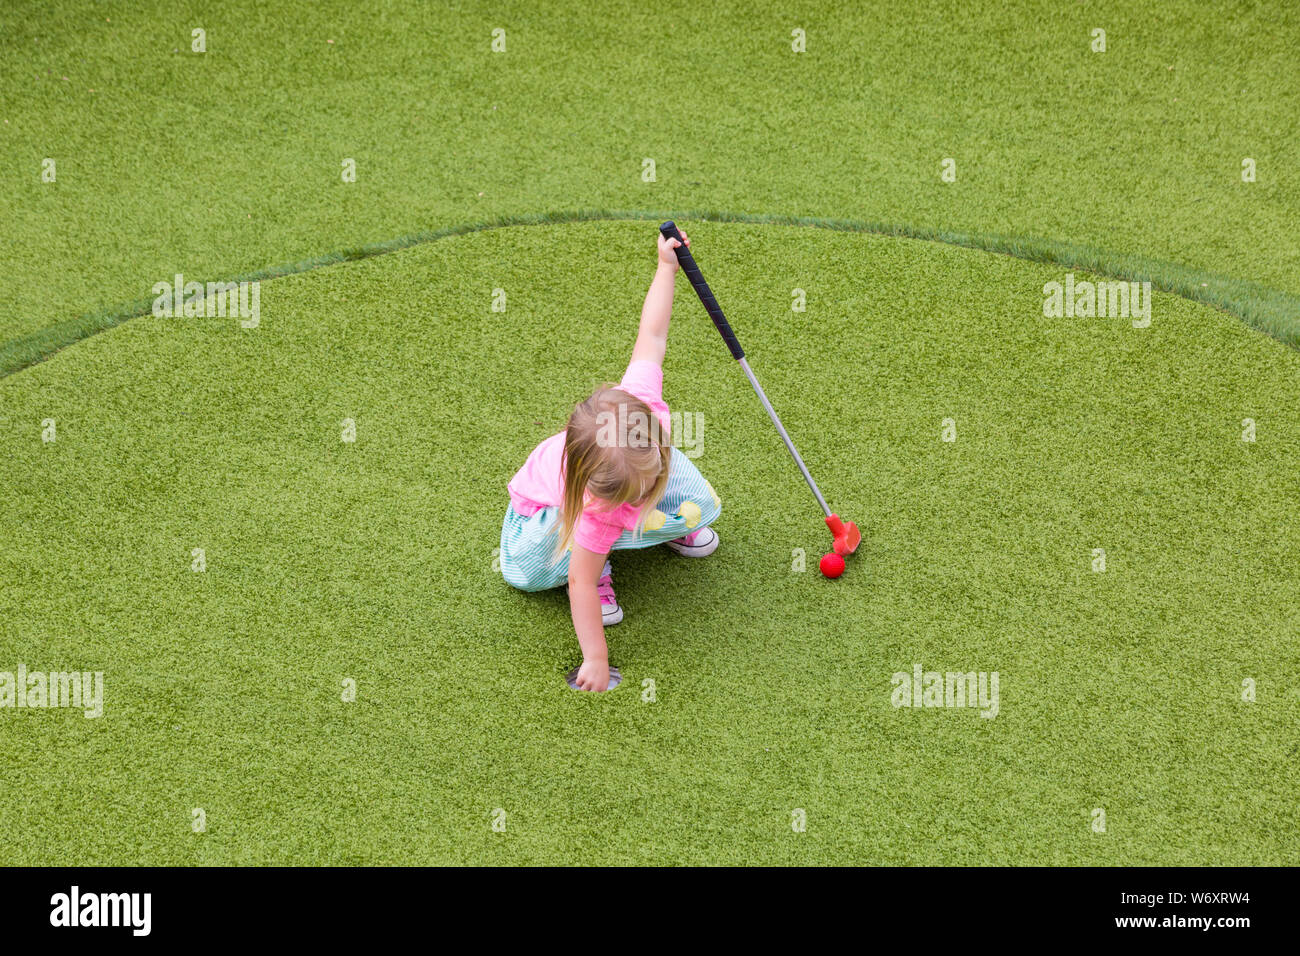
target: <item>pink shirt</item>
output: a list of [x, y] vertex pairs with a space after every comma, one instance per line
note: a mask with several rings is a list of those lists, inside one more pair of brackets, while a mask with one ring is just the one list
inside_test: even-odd
[[[560, 506], [563, 501], [562, 462], [565, 434], [561, 432], [539, 443], [508, 485], [512, 506], [520, 515], [529, 516], [547, 507]], [[623, 531], [635, 527], [640, 517], [640, 509], [630, 504], [624, 504], [612, 510], [600, 510], [599, 502], [594, 502], [583, 513], [576, 525], [574, 539], [577, 544], [594, 553], [606, 554]], [[630, 363], [618, 387], [646, 403], [667, 435], [669, 428], [669, 409], [662, 397], [662, 369], [656, 362], [638, 359]]]

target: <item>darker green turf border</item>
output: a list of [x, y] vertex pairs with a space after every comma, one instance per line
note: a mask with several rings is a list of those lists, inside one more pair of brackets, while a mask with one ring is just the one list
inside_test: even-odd
[[[1209, 273], [1179, 264], [1130, 255], [1119, 255], [1068, 242], [994, 234], [962, 233], [927, 227], [843, 219], [704, 211], [653, 211], [577, 210], [510, 216], [423, 232], [334, 252], [293, 263], [278, 265], [222, 281], [261, 281], [382, 255], [445, 238], [498, 228], [583, 222], [680, 219], [684, 223], [705, 221], [807, 227], [937, 242], [1049, 264], [1115, 279], [1151, 283], [1153, 289], [1220, 309], [1291, 347], [1300, 349], [1300, 297], [1252, 282]], [[41, 362], [70, 345], [136, 317], [150, 314], [153, 297], [84, 314], [0, 345], [0, 378]]]

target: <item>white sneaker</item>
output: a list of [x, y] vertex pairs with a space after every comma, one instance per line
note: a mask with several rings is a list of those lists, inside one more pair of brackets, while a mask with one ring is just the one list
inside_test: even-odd
[[688, 557], [696, 558], [708, 556], [716, 550], [720, 542], [719, 534], [712, 527], [705, 527], [686, 536], [667, 542], [667, 546], [678, 554]]

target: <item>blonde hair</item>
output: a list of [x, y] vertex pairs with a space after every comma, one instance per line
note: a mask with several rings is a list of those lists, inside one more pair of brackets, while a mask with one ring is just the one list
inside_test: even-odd
[[645, 403], [615, 385], [605, 384], [573, 409], [566, 428], [562, 465], [564, 489], [560, 510], [556, 561], [571, 547], [577, 524], [586, 506], [588, 493], [611, 510], [623, 504], [638, 503], [643, 506], [634, 534], [642, 533], [647, 511], [662, 498], [668, 479], [671, 449], [667, 433]]

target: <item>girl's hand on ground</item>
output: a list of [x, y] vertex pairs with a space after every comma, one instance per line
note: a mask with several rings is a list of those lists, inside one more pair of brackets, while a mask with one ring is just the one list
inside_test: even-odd
[[[684, 243], [674, 239], [669, 239], [660, 234], [658, 238], [658, 255], [660, 263], [671, 266], [675, 271], [679, 266], [678, 258], [674, 250]], [[686, 246], [689, 247], [690, 241], [685, 231], [680, 231]]]
[[584, 660], [575, 679], [575, 683], [579, 690], [603, 692], [608, 689], [610, 677], [610, 669], [607, 661], [593, 660]]

